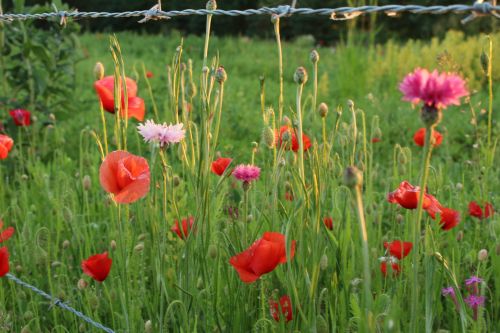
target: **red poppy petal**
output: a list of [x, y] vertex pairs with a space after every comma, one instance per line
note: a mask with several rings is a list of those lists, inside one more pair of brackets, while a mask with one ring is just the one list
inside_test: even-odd
[[9, 271], [9, 253], [7, 247], [4, 247], [0, 248], [0, 277], [2, 277], [6, 275]]
[[122, 159], [131, 155], [131, 154], [125, 151], [118, 150], [113, 152], [109, 153], [101, 164], [99, 172], [100, 176], [100, 182], [105, 191], [111, 193], [115, 194], [119, 193], [120, 189], [117, 179], [116, 175], [118, 167], [118, 162]]
[[10, 238], [11, 238], [15, 231], [16, 230], [12, 227], [8, 227], [8, 228], [1, 232], [0, 237], [0, 243], [1, 243], [8, 240]]

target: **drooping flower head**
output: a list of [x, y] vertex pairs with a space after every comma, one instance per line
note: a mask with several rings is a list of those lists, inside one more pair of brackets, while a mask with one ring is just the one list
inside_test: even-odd
[[9, 113], [13, 120], [16, 126], [29, 126], [31, 123], [31, 115], [30, 111], [22, 109], [17, 109], [9, 111]]
[[[287, 252], [285, 235], [277, 232], [265, 232], [262, 238], [257, 240], [246, 250], [230, 258], [229, 262], [235, 269], [238, 273], [241, 280], [246, 283], [250, 283], [255, 281], [262, 275], [270, 272], [276, 268], [279, 264], [284, 264], [287, 260]], [[289, 259], [293, 259], [295, 252], [295, 241], [291, 241], [291, 248], [288, 253]]]
[[6, 159], [13, 146], [14, 142], [13, 139], [6, 135], [0, 134], [0, 160], [2, 159]]
[[218, 159], [212, 162], [211, 167], [211, 171], [215, 174], [219, 176], [222, 176], [229, 165], [231, 164], [232, 160], [231, 158], [227, 158], [219, 157]]
[[182, 223], [181, 221], [182, 226], [180, 225], [178, 220], [174, 220], [174, 225], [171, 229], [171, 231], [177, 234], [179, 238], [184, 239], [186, 239], [189, 234], [193, 228], [194, 221], [194, 217], [190, 216], [190, 217], [182, 219]]
[[103, 253], [94, 255], [82, 261], [81, 266], [84, 273], [99, 282], [103, 282], [107, 277], [110, 271], [112, 263], [112, 259], [108, 257], [108, 251]]
[[237, 179], [241, 181], [249, 183], [259, 178], [261, 169], [259, 167], [252, 165], [245, 165], [241, 164], [237, 166], [236, 166], [233, 172], [233, 176]]
[[[145, 113], [145, 108], [144, 99], [137, 97], [137, 85], [135, 81], [127, 77], [125, 80], [125, 85], [121, 82], [121, 77], [118, 84], [120, 85], [122, 99], [121, 104], [121, 116], [128, 115], [128, 118], [134, 117], [139, 121], [143, 121]], [[106, 111], [113, 113], [115, 112], [114, 89], [114, 76], [107, 76], [94, 82], [94, 87], [99, 97], [103, 107]], [[127, 88], [127, 103], [125, 103], [124, 86]], [[127, 106], [127, 109], [124, 107]]]
[[413, 246], [413, 242], [404, 242], [400, 240], [395, 240], [391, 242], [384, 242], [384, 248], [386, 248], [390, 254], [400, 260], [406, 257], [410, 252]]
[[468, 95], [469, 93], [466, 87], [466, 83], [459, 75], [451, 73], [440, 73], [436, 70], [430, 72], [426, 69], [417, 68], [414, 72], [407, 75], [400, 84], [399, 88], [403, 95], [403, 99], [412, 103], [417, 104], [421, 102], [428, 106], [434, 107], [438, 109], [444, 109], [450, 105], [460, 105], [460, 98]]
[[162, 147], [167, 146], [174, 143], [177, 143], [184, 139], [185, 135], [185, 131], [183, 128], [183, 124], [181, 123], [173, 125], [172, 124], [168, 125], [166, 123], [162, 124], [157, 124], [152, 120], [148, 120], [143, 124], [137, 126], [139, 132], [143, 137], [145, 142], [154, 142], [158, 143]]
[[[418, 146], [423, 147], [425, 143], [426, 129], [427, 128], [420, 128], [420, 129], [416, 131], [413, 137], [414, 143]], [[443, 139], [443, 135], [436, 130], [433, 130], [433, 145], [434, 147], [438, 147], [442, 143]]]
[[121, 204], [130, 203], [134, 202], [142, 198], [149, 192], [150, 182], [150, 170], [147, 160], [143, 158], [124, 151], [119, 150], [109, 153], [101, 164], [99, 172], [100, 181], [101, 185], [106, 192], [114, 194], [114, 201]]

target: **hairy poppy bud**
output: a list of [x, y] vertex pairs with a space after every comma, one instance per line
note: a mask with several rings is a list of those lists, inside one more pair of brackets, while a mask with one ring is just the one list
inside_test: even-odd
[[26, 311], [23, 315], [24, 320], [29, 321], [34, 318], [33, 312], [30, 311]]
[[485, 74], [488, 75], [489, 64], [490, 60], [488, 54], [485, 52], [483, 50], [480, 56], [480, 60], [481, 66]]
[[274, 147], [275, 143], [275, 134], [272, 128], [270, 127], [265, 127], [262, 134], [262, 138], [264, 142], [269, 149], [271, 149]]
[[104, 68], [103, 64], [101, 62], [97, 62], [94, 67], [94, 76], [96, 80], [100, 80], [104, 78], [105, 71]]
[[404, 219], [403, 215], [399, 214], [396, 215], [396, 220], [398, 224], [401, 224], [404, 220]]
[[137, 252], [142, 252], [144, 248], [144, 243], [140, 243], [138, 244], [134, 247], [134, 251]]
[[216, 10], [217, 8], [217, 4], [215, 0], [209, 0], [206, 5], [206, 9], [209, 10]]
[[308, 75], [306, 69], [303, 67], [298, 67], [295, 72], [294, 75], [294, 80], [296, 83], [301, 85], [306, 83], [308, 79]]
[[153, 326], [151, 320], [147, 320], [145, 323], [144, 327], [145, 333], [152, 333], [153, 331]]
[[351, 188], [353, 188], [357, 186], [361, 186], [363, 182], [363, 177], [362, 173], [359, 169], [354, 166], [350, 166], [345, 169], [344, 174], [343, 180], [345, 185]]
[[195, 97], [197, 93], [197, 89], [195, 83], [193, 82], [189, 82], [189, 83], [186, 87], [186, 93], [189, 98], [193, 98]]
[[324, 253], [320, 260], [320, 268], [321, 270], [325, 270], [328, 266], [328, 256], [325, 254]]
[[318, 108], [318, 112], [320, 116], [320, 117], [325, 118], [327, 116], [328, 112], [328, 107], [326, 103], [321, 103]]
[[142, 235], [141, 233], [138, 237], [139, 242], [140, 241], [144, 241], [146, 239], [147, 235], [148, 234], [144, 233]]
[[478, 253], [478, 260], [481, 261], [486, 261], [488, 257], [488, 251], [485, 249], [481, 249]]
[[77, 286], [79, 290], [81, 290], [85, 289], [88, 285], [87, 281], [83, 280], [85, 279], [80, 279], [78, 282]]
[[110, 248], [113, 250], [115, 250], [117, 246], [116, 242], [115, 240], [111, 240], [110, 244]]
[[210, 244], [208, 248], [208, 255], [211, 259], [215, 259], [216, 258], [218, 254], [218, 250], [216, 245], [212, 244]]
[[282, 119], [282, 125], [285, 126], [291, 126], [292, 124], [292, 123], [289, 117], [285, 116]]
[[458, 231], [458, 232], [456, 237], [457, 241], [462, 241], [462, 240], [464, 236], [464, 234], [462, 230]]
[[174, 175], [172, 180], [173, 182], [174, 187], [176, 187], [180, 185], [181, 181], [180, 177], [178, 175]]
[[315, 63], [319, 62], [320, 57], [318, 52], [316, 50], [312, 50], [310, 54], [310, 59], [313, 64], [317, 64]]
[[220, 84], [223, 84], [227, 79], [227, 74], [223, 66], [219, 66], [216, 71], [215, 73], [215, 77], [216, 81]]
[[82, 180], [82, 185], [84, 190], [86, 191], [90, 190], [92, 184], [91, 177], [89, 175], [85, 175]]
[[328, 324], [324, 317], [320, 315], [318, 315], [316, 319], [316, 332], [319, 333], [328, 333], [329, 331]]
[[203, 289], [204, 285], [203, 279], [200, 276], [197, 281], [196, 288], [200, 290]]
[[457, 183], [455, 186], [458, 191], [461, 191], [463, 188], [463, 184], [461, 183]]
[[348, 101], [347, 99], [347, 105], [349, 109], [353, 109], [355, 104], [353, 103], [355, 102], [349, 99]]
[[65, 249], [69, 248], [70, 244], [70, 241], [68, 240], [64, 240], [62, 244], [63, 249]]

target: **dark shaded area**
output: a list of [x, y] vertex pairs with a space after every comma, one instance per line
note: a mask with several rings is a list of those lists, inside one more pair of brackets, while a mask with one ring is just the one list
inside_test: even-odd
[[[282, 20], [282, 37], [288, 39], [305, 34], [312, 35], [318, 40], [328, 44], [335, 42], [345, 37], [349, 27], [351, 31], [367, 32], [371, 39], [376, 37], [377, 41], [384, 41], [391, 38], [398, 39], [440, 37], [444, 35], [447, 30], [454, 29], [464, 30], [466, 34], [474, 34], [480, 32], [489, 32], [494, 31], [499, 20], [489, 17], [483, 17], [465, 26], [461, 25], [460, 21], [464, 16], [454, 14], [438, 15], [427, 15], [405, 14], [395, 18], [380, 14], [359, 17], [354, 21], [333, 21], [323, 16], [296, 16]], [[138, 18], [122, 19], [83, 19], [78, 21], [86, 31], [98, 31], [103, 32], [131, 30], [147, 33], [165, 33], [172, 30], [177, 30], [187, 34], [203, 34], [205, 29], [205, 20], [203, 16], [185, 16], [166, 21], [154, 21], [143, 24], [137, 23]], [[252, 37], [273, 37], [273, 30], [268, 16], [233, 17], [223, 16], [216, 16], [213, 21], [213, 31], [217, 36], [230, 35], [242, 35]], [[68, 0], [62, 2], [81, 11], [103, 11], [114, 12], [140, 10], [149, 9], [158, 2], [151, 0], [136, 0], [132, 1], [122, 0]], [[243, 9], [290, 4], [291, 0], [278, 1], [274, 0], [219, 0], [218, 9]], [[463, 4], [473, 4], [470, 0], [457, 1], [447, 0], [403, 0], [397, 1], [381, 0], [377, 1], [373, 0], [351, 0], [350, 3], [359, 5], [378, 2], [379, 5], [400, 4], [438, 5]], [[197, 9], [205, 7], [206, 1], [202, 0], [164, 0], [163, 10], [170, 10]], [[349, 5], [349, 1], [329, 0], [298, 0], [298, 6], [311, 8], [340, 7]], [[25, 5], [30, 5], [47, 3], [43, 0], [26, 0]], [[11, 1], [3, 4], [6, 12], [12, 9]]]

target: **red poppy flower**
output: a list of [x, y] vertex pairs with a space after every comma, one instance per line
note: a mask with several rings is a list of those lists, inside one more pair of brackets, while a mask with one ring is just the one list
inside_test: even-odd
[[112, 259], [108, 257], [108, 252], [103, 253], [94, 255], [81, 262], [81, 267], [84, 273], [92, 278], [97, 281], [100, 282], [104, 281], [107, 277], [110, 271], [112, 263]]
[[280, 321], [280, 313], [279, 308], [281, 305], [281, 313], [285, 316], [286, 322], [292, 321], [293, 317], [292, 306], [290, 297], [287, 295], [285, 295], [280, 298], [279, 303], [272, 299], [269, 300], [270, 309], [271, 315], [275, 321]]
[[375, 137], [371, 139], [372, 144], [373, 143], [377, 143], [381, 141], [381, 138]]
[[[145, 107], [144, 100], [136, 96], [137, 92], [137, 85], [135, 81], [129, 78], [126, 78], [127, 97], [128, 111], [125, 108], [125, 104], [123, 86], [121, 87], [122, 105], [122, 116], [127, 114], [129, 118], [133, 117], [140, 121], [144, 121]], [[114, 76], [107, 76], [102, 79], [95, 82], [94, 87], [105, 110], [111, 113], [115, 113], [114, 104]]]
[[[389, 193], [387, 197], [388, 202], [392, 203], [396, 203], [404, 208], [409, 209], [417, 209], [420, 192], [420, 188], [412, 185], [408, 181], [403, 181], [395, 191]], [[425, 192], [424, 196], [423, 209], [427, 211], [434, 218], [436, 213], [440, 212], [441, 205], [435, 197]]]
[[9, 253], [7, 247], [1, 247], [0, 250], [0, 277], [2, 277], [6, 275], [9, 271]]
[[441, 207], [440, 218], [440, 223], [442, 227], [443, 230], [449, 230], [455, 227], [460, 221], [460, 213], [457, 211], [449, 208], [443, 207]]
[[[14, 234], [15, 230], [13, 227], [9, 227], [4, 230], [0, 232], [0, 243], [1, 243], [8, 240]], [[0, 229], [4, 228], [3, 227], [3, 222], [4, 221], [0, 220]]]
[[6, 135], [0, 134], [0, 159], [6, 159], [13, 146], [14, 142], [10, 137]]
[[[426, 128], [420, 128], [420, 129], [416, 131], [413, 138], [416, 145], [423, 147], [425, 143]], [[433, 133], [434, 142], [433, 146], [437, 147], [442, 144], [443, 137], [441, 133], [440, 133], [436, 130], [434, 130]]]
[[[284, 263], [287, 261], [285, 236], [283, 234], [275, 232], [265, 232], [262, 238], [256, 241], [246, 250], [230, 258], [230, 263], [237, 271], [241, 280], [246, 283], [250, 283], [255, 281], [262, 275], [270, 272], [276, 268], [278, 264]], [[292, 241], [291, 248], [289, 254], [289, 258], [292, 259], [295, 253], [295, 241]]]
[[406, 257], [410, 252], [413, 246], [413, 242], [404, 242], [400, 240], [395, 240], [389, 243], [384, 241], [384, 248], [386, 248], [392, 256], [396, 257], [400, 260]]
[[[397, 263], [391, 263], [392, 273], [393, 276], [397, 276], [401, 271], [401, 268], [399, 264]], [[380, 267], [381, 271], [385, 278], [386, 275], [387, 277], [387, 262], [383, 261], [385, 262], [381, 262]]]
[[[275, 135], [275, 140], [277, 145], [282, 146], [283, 142], [282, 137], [285, 132], [289, 132], [291, 136], [291, 147], [292, 151], [297, 152], [298, 152], [299, 148], [299, 143], [297, 139], [296, 132], [292, 127], [285, 125], [280, 128], [279, 134], [276, 130]], [[311, 143], [309, 137], [305, 134], [303, 132], [302, 137], [303, 141], [304, 151], [306, 151], [311, 147]], [[286, 149], [290, 149], [289, 145]]]
[[146, 77], [148, 78], [152, 78], [154, 76], [152, 72], [151, 71], [147, 71], [146, 73]]
[[324, 217], [323, 220], [323, 222], [326, 228], [330, 230], [333, 230], [333, 218], [331, 217]]
[[285, 200], [288, 201], [292, 202], [294, 199], [293, 193], [287, 191], [286, 193], [285, 191]]
[[216, 160], [212, 162], [211, 167], [211, 171], [215, 174], [219, 176], [222, 176], [224, 172], [230, 164], [232, 161], [232, 159], [230, 158], [223, 158], [221, 157]]
[[487, 218], [493, 215], [494, 211], [493, 207], [491, 203], [485, 203], [484, 208], [484, 212], [480, 205], [476, 202], [475, 201], [471, 201], [468, 206], [469, 214], [471, 216], [476, 217], [480, 219]]
[[13, 120], [16, 126], [29, 126], [31, 123], [31, 115], [30, 111], [22, 109], [14, 109], [16, 110], [11, 110], [9, 113]]
[[150, 172], [148, 162], [143, 158], [124, 151], [114, 151], [107, 155], [100, 167], [100, 181], [101, 185], [106, 192], [114, 194], [114, 201], [121, 204], [134, 202], [145, 196], [149, 192], [150, 182]]
[[171, 231], [177, 234], [179, 238], [184, 239], [186, 239], [193, 227], [194, 219], [195, 218], [191, 216], [186, 219], [182, 219], [182, 231], [178, 222], [179, 221], [175, 220], [174, 225], [171, 229]]

